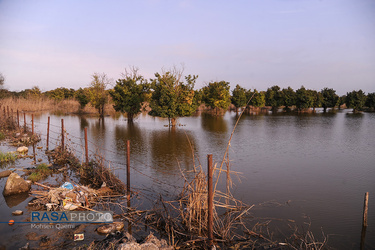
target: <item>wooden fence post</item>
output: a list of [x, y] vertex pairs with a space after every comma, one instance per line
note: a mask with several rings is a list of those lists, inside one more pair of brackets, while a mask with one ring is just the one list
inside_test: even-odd
[[26, 115], [24, 111], [24, 131], [26, 134]]
[[212, 177], [213, 173], [212, 168], [212, 154], [208, 154], [207, 156], [208, 164], [208, 172], [207, 176], [208, 184], [208, 226], [207, 224], [208, 232], [208, 242], [210, 249], [213, 245], [213, 182]]
[[20, 128], [19, 115], [19, 111], [17, 108], [17, 120], [18, 128]]
[[85, 151], [86, 161], [87, 165], [89, 163], [88, 152], [88, 144], [87, 131], [87, 127], [84, 128], [85, 144]]
[[62, 128], [61, 133], [62, 140], [61, 141], [62, 151], [66, 150], [65, 149], [64, 144], [64, 119], [61, 119], [61, 130]]
[[32, 114], [32, 135], [34, 135], [34, 114]]
[[130, 140], [127, 140], [127, 199], [130, 200]]
[[48, 116], [47, 131], [47, 146], [46, 147], [48, 151], [49, 148], [49, 138], [50, 124], [50, 116]]

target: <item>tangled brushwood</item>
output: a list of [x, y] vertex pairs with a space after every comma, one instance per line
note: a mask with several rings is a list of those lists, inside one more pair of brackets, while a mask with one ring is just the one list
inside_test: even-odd
[[105, 162], [103, 157], [96, 155], [95, 159], [90, 161], [88, 164], [84, 163], [79, 170], [79, 174], [81, 178], [85, 183], [89, 181], [92, 187], [97, 188], [101, 187], [105, 182], [105, 185], [109, 187], [113, 190], [119, 193], [125, 193], [126, 188], [122, 181], [117, 178], [109, 168], [105, 166]]
[[65, 146], [63, 150], [60, 145], [53, 150], [49, 152], [50, 157], [52, 157], [54, 164], [61, 165], [59, 166], [67, 165], [74, 171], [77, 173], [80, 178], [81, 182], [91, 186], [93, 188], [100, 188], [104, 184], [112, 190], [120, 193], [124, 193], [126, 189], [124, 184], [113, 173], [105, 164], [104, 158], [98, 154], [95, 155], [95, 158], [88, 163], [81, 163], [78, 158], [74, 155], [73, 151], [68, 147], [70, 146]]

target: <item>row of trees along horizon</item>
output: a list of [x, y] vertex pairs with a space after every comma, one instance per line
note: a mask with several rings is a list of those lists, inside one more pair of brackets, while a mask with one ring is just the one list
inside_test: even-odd
[[3, 88], [5, 80], [0, 73], [0, 99], [8, 97], [33, 98], [47, 97], [58, 101], [66, 99], [77, 99], [82, 110], [89, 103], [98, 110], [100, 116], [104, 116], [104, 107], [110, 98], [115, 111], [126, 113], [129, 122], [133, 121], [134, 117], [142, 111], [142, 106], [146, 101], [151, 108], [150, 115], [160, 117], [169, 118], [170, 124], [174, 127], [177, 117], [192, 116], [201, 104], [205, 104], [216, 115], [224, 114], [231, 104], [235, 105], [236, 110], [249, 106], [261, 108], [268, 106], [275, 111], [282, 107], [287, 111], [295, 110], [299, 112], [321, 107], [325, 113], [328, 108], [334, 108], [346, 104], [347, 108], [352, 108], [353, 112], [362, 111], [375, 111], [375, 92], [366, 94], [361, 90], [349, 92], [345, 95], [339, 97], [333, 88], [325, 88], [320, 91], [306, 89], [303, 85], [295, 91], [290, 87], [281, 89], [277, 84], [264, 91], [248, 90], [237, 84], [230, 94], [230, 83], [225, 81], [212, 81], [199, 90], [193, 90], [198, 76], [192, 75], [183, 76], [183, 70], [175, 68], [168, 71], [163, 70], [159, 73], [155, 73], [155, 77], [149, 80], [140, 75], [137, 68], [133, 67], [123, 73], [121, 78], [117, 80], [113, 88], [107, 89], [112, 83], [105, 73], [93, 73], [91, 82], [88, 87], [76, 90], [63, 87], [41, 93], [40, 87], [35, 86], [31, 89], [26, 89], [19, 92], [9, 91]]

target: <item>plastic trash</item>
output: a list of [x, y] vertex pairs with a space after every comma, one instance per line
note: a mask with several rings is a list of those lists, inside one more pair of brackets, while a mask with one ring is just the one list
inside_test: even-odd
[[66, 182], [60, 187], [63, 188], [70, 190], [73, 190], [74, 187], [73, 186], [70, 182]]
[[74, 241], [80, 241], [84, 240], [84, 234], [82, 233], [80, 234], [74, 234]]

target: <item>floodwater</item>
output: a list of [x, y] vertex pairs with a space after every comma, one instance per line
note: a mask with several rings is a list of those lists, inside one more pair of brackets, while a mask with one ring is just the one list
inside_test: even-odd
[[[301, 230], [310, 229], [318, 240], [323, 240], [322, 231], [328, 239], [328, 245], [336, 249], [358, 249], [360, 244], [362, 221], [363, 201], [365, 192], [370, 192], [368, 224], [365, 243], [367, 248], [375, 248], [375, 142], [375, 113], [352, 114], [348, 109], [324, 114], [318, 109], [317, 113], [296, 115], [283, 113], [273, 114], [269, 113], [254, 115], [244, 114], [241, 118], [231, 141], [229, 150], [230, 166], [232, 171], [240, 172], [238, 177], [232, 173], [234, 197], [250, 205], [257, 204], [252, 214], [258, 218], [285, 219], [294, 220]], [[151, 206], [160, 193], [172, 198], [177, 195], [183, 183], [182, 170], [188, 177], [194, 163], [200, 162], [206, 170], [206, 154], [213, 154], [213, 159], [220, 165], [229, 139], [238, 117], [235, 112], [228, 112], [222, 117], [216, 117], [204, 114], [178, 119], [179, 126], [174, 129], [167, 128], [168, 120], [141, 114], [132, 124], [128, 124], [123, 116], [100, 118], [71, 115], [61, 116], [51, 114], [50, 148], [59, 142], [61, 119], [64, 119], [69, 144], [80, 159], [84, 160], [83, 147], [84, 127], [88, 128], [90, 154], [99, 153], [104, 155], [110, 166], [121, 179], [125, 181], [126, 141], [131, 140], [131, 187], [140, 190], [150, 198], [143, 201], [143, 206]], [[45, 146], [47, 114], [35, 115], [36, 131], [42, 134], [42, 141]], [[10, 209], [1, 204], [0, 209], [2, 214]], [[220, 184], [220, 188], [224, 191], [225, 187]]]

